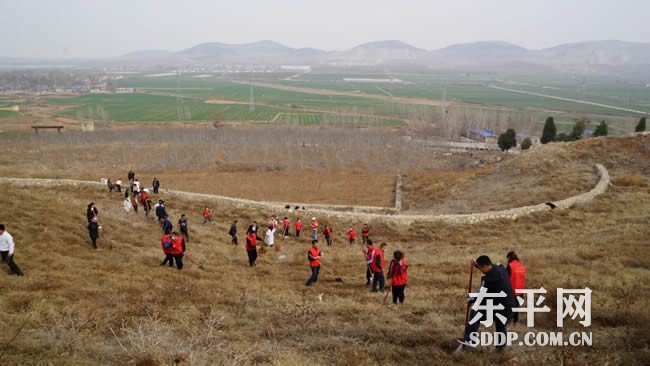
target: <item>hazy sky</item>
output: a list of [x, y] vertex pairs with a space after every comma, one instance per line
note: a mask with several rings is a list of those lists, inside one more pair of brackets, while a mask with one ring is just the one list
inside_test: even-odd
[[424, 49], [440, 48], [450, 44], [483, 40], [501, 40], [536, 49], [577, 41], [610, 39], [650, 42], [650, 0], [416, 0], [177, 0], [0, 0], [0, 55], [26, 57], [113, 57], [137, 50], [150, 49], [180, 50], [204, 42], [240, 43], [271, 39], [292, 47], [314, 47], [329, 50], [347, 49], [368, 41], [398, 39]]

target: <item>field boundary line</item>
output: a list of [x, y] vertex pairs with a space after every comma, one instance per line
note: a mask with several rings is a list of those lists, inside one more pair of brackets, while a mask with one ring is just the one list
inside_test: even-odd
[[524, 94], [542, 97], [559, 100], [572, 102], [576, 103], [597, 106], [617, 110], [635, 113], [645, 115], [649, 113], [646, 111], [642, 111], [599, 103], [576, 99], [570, 98], [560, 97], [547, 94], [532, 92], [516, 89], [506, 88], [493, 85], [488, 86], [494, 89]]

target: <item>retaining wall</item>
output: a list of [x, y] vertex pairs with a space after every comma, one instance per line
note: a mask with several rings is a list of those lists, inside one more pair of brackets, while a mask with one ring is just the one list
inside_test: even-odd
[[[502, 219], [514, 219], [533, 213], [552, 209], [546, 203], [503, 210], [468, 214], [432, 215], [405, 215], [397, 214], [395, 208], [382, 208], [363, 206], [354, 207], [350, 206], [323, 205], [300, 205], [296, 204], [287, 211], [285, 204], [257, 201], [205, 194], [166, 190], [161, 190], [161, 194], [167, 201], [172, 197], [188, 199], [199, 199], [211, 203], [217, 207], [224, 206], [242, 209], [248, 209], [252, 208], [270, 211], [269, 214], [276, 214], [293, 213], [294, 206], [300, 206], [300, 210], [296, 211], [307, 216], [329, 216], [344, 219], [350, 219], [368, 222], [373, 221], [391, 222], [402, 225], [409, 225], [415, 222], [441, 222], [451, 224], [472, 224], [489, 220]], [[559, 209], [567, 209], [579, 204], [588, 203], [598, 195], [605, 192], [610, 182], [610, 178], [608, 172], [602, 164], [596, 164], [594, 168], [598, 178], [598, 183], [590, 191], [558, 201], [551, 202]], [[54, 186], [58, 185], [77, 186], [94, 186], [105, 189], [105, 185], [98, 182], [93, 182], [62, 179], [1, 178], [0, 182], [8, 183], [23, 186]], [[385, 213], [378, 213], [377, 210], [383, 210]], [[302, 210], [303, 206], [307, 209]]]

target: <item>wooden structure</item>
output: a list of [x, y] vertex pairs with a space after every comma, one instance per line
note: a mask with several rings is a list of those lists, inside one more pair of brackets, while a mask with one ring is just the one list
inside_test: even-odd
[[38, 130], [41, 129], [58, 129], [56, 130], [60, 133], [64, 126], [58, 125], [32, 125], [31, 128], [34, 129], [35, 133], [38, 133]]

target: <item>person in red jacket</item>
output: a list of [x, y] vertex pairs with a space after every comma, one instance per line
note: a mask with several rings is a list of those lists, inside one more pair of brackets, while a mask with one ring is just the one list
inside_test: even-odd
[[297, 218], [295, 225], [295, 235], [297, 239], [299, 239], [303, 224], [302, 223], [300, 219], [301, 218]]
[[170, 239], [172, 243], [171, 254], [173, 255], [178, 270], [183, 270], [183, 259], [185, 248], [183, 237], [179, 236], [177, 232], [172, 232]]
[[165, 253], [165, 259], [159, 264], [162, 266], [169, 262], [169, 266], [172, 267], [174, 266], [174, 258], [171, 252], [173, 244], [173, 242], [171, 238], [171, 235], [163, 235], [161, 238], [161, 245], [164, 255]]
[[311, 275], [305, 284], [305, 286], [310, 286], [317, 281], [318, 276], [320, 268], [320, 261], [322, 253], [318, 247], [318, 240], [312, 240], [312, 246], [308, 252], [308, 260], [310, 265], [311, 271]]
[[246, 236], [246, 250], [248, 255], [250, 268], [251, 267], [255, 267], [256, 265], [257, 253], [256, 245], [257, 237], [255, 232], [249, 232]]
[[[385, 282], [384, 281], [384, 275], [383, 271], [385, 267], [385, 249], [388, 245], [386, 243], [382, 243], [379, 248], [376, 249], [376, 253], [372, 263], [371, 263], [370, 267], [373, 274], [372, 288], [372, 292], [384, 291]], [[379, 289], [376, 288], [379, 283]]]
[[[522, 264], [521, 264], [517, 255], [514, 251], [510, 251], [507, 255], [508, 264], [506, 269], [509, 275], [511, 286], [515, 295], [518, 301], [523, 293], [522, 290], [525, 289], [525, 281], [526, 267]], [[513, 312], [513, 325], [517, 324], [518, 320], [518, 316], [519, 312]]]
[[408, 265], [402, 252], [398, 250], [394, 252], [393, 258], [390, 263], [387, 277], [391, 280], [391, 286], [393, 302], [395, 305], [404, 303], [404, 291], [407, 283], [408, 273]]
[[289, 236], [289, 232], [290, 222], [288, 219], [289, 218], [285, 216], [282, 221], [283, 227], [283, 232], [282, 230], [283, 239]]
[[369, 232], [370, 230], [368, 224], [364, 224], [362, 230], [362, 240], [365, 245], [369, 239]]
[[366, 249], [365, 251], [367, 268], [366, 275], [367, 280], [366, 285], [367, 286], [371, 285], [372, 272], [371, 265], [375, 259], [377, 249], [374, 245], [372, 241], [373, 240], [368, 239], [365, 244], [366, 244]]
[[318, 222], [315, 217], [312, 217], [310, 224], [312, 229], [311, 239], [313, 240], [317, 240], [318, 238], [318, 229], [319, 225]]
[[203, 224], [206, 224], [209, 220], [211, 223], [211, 210], [206, 206], [203, 210], [203, 214], [204, 220]]
[[330, 226], [329, 225], [325, 225], [323, 232], [323, 236], [324, 236], [326, 240], [327, 246], [331, 246], [332, 244], [332, 230]]
[[347, 233], [349, 240], [349, 244], [352, 245], [355, 243], [356, 237], [356, 231], [351, 227], [349, 231]]

